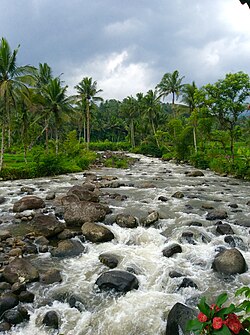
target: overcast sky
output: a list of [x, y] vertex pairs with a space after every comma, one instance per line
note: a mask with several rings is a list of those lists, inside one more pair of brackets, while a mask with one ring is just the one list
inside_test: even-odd
[[49, 63], [55, 76], [63, 73], [62, 78], [69, 87], [69, 93], [74, 93], [73, 87], [84, 77], [88, 76], [97, 81], [98, 88], [103, 90], [103, 99], [121, 99], [139, 92], [145, 93], [150, 89], [154, 89], [165, 73], [178, 70], [181, 76], [185, 76], [183, 83], [191, 83], [193, 79], [199, 87], [224, 77], [226, 73], [242, 71], [250, 74], [250, 10], [247, 4], [241, 5], [240, 0], [0, 0], [0, 36], [5, 37], [13, 50], [19, 44], [21, 44], [17, 60], [19, 66], [28, 64], [38, 67], [39, 63]]

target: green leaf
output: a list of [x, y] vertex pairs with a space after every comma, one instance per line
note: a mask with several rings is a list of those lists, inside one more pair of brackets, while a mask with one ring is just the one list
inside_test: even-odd
[[208, 304], [206, 302], [206, 298], [204, 297], [202, 297], [199, 304], [198, 305], [199, 310], [204, 314], [209, 317], [210, 312], [210, 308]]
[[233, 304], [229, 305], [231, 306], [222, 309], [216, 313], [216, 316], [223, 317], [224, 315], [229, 314], [235, 311], [235, 305]]
[[246, 287], [243, 287], [241, 288], [236, 291], [235, 296], [242, 295], [244, 292], [246, 297], [250, 297], [250, 288], [245, 286]]
[[227, 293], [223, 293], [218, 296], [215, 304], [219, 307], [220, 307], [227, 301], [228, 297]]
[[229, 329], [224, 324], [222, 328], [218, 330], [214, 330], [214, 334], [219, 335], [232, 335]]
[[192, 320], [188, 321], [186, 329], [188, 331], [192, 330], [193, 331], [197, 331], [197, 330], [201, 331], [203, 327], [203, 323], [202, 323], [197, 319]]

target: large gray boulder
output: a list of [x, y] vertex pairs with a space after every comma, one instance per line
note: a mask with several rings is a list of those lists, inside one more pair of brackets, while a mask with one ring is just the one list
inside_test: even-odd
[[138, 224], [137, 219], [133, 216], [129, 214], [118, 214], [116, 217], [115, 221], [118, 226], [126, 228], [134, 228], [138, 226]]
[[52, 214], [47, 215], [41, 214], [36, 214], [33, 220], [33, 225], [34, 231], [37, 235], [41, 235], [47, 238], [49, 238], [55, 236], [60, 233], [66, 228], [66, 224], [62, 222], [61, 222]]
[[61, 258], [72, 257], [77, 256], [84, 252], [85, 250], [84, 246], [77, 240], [72, 240], [64, 240], [60, 242], [59, 242], [57, 247], [51, 250], [51, 254], [52, 256]]
[[2, 294], [0, 298], [0, 319], [2, 314], [3, 313], [8, 310], [18, 305], [19, 301], [17, 296], [11, 292], [7, 292], [3, 294]]
[[197, 315], [197, 311], [187, 306], [180, 303], [176, 303], [170, 311], [168, 316], [167, 323], [166, 331], [166, 335], [191, 335], [191, 332], [187, 331], [186, 332], [187, 323], [189, 320], [194, 319]]
[[31, 282], [35, 281], [39, 279], [39, 275], [38, 271], [27, 259], [21, 258], [16, 258], [8, 264], [4, 269], [3, 271], [3, 275], [6, 281], [12, 284], [16, 282]]
[[116, 291], [125, 293], [129, 291], [134, 289], [138, 289], [139, 285], [139, 283], [137, 277], [133, 274], [129, 272], [125, 271], [117, 270], [113, 270], [105, 272], [99, 276], [96, 282], [96, 285], [102, 290], [114, 290]]
[[106, 215], [107, 214], [111, 212], [108, 206], [103, 205], [99, 203], [90, 202], [84, 201], [79, 201], [81, 202], [74, 203], [70, 203], [65, 206], [64, 218], [66, 222], [67, 226], [81, 226], [86, 222], [92, 222], [103, 221]]
[[227, 218], [228, 216], [227, 212], [223, 210], [216, 210], [209, 212], [206, 216], [206, 220], [211, 220], [209, 221], [218, 220], [223, 220]]
[[103, 242], [107, 242], [112, 240], [113, 238], [114, 240], [114, 234], [107, 228], [99, 224], [91, 222], [87, 222], [85, 223], [84, 223], [81, 229], [83, 234], [86, 239], [94, 243]]
[[227, 249], [220, 252], [216, 255], [214, 260], [212, 264], [212, 268], [217, 272], [228, 275], [231, 275], [239, 273], [244, 273], [247, 269], [246, 261], [245, 260], [243, 256], [239, 250], [235, 248], [231, 248], [233, 249]]
[[45, 203], [44, 200], [39, 197], [35, 196], [25, 196], [13, 204], [13, 212], [23, 212], [21, 211], [36, 209], [43, 208], [45, 207]]
[[87, 201], [94, 202], [98, 202], [99, 200], [98, 196], [92, 191], [91, 191], [86, 187], [78, 185], [76, 185], [69, 189], [69, 190], [67, 193], [68, 195], [73, 194], [77, 196], [78, 197], [80, 201]]

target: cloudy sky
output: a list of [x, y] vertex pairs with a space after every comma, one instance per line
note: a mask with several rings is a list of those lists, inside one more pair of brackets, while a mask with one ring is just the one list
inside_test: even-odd
[[85, 76], [91, 77], [97, 81], [98, 88], [103, 90], [102, 96], [106, 99], [114, 98], [121, 100], [126, 97], [141, 92], [145, 93], [150, 89], [154, 89], [165, 73], [178, 70], [181, 76], [185, 76], [184, 83], [190, 83], [193, 79], [198, 86], [214, 82], [229, 72], [243, 71], [250, 74], [250, 10], [247, 4], [241, 5], [240, 0], [50, 0], [0, 0], [0, 37], [6, 37], [12, 49], [21, 44], [17, 59], [19, 66], [28, 64], [38, 67], [38, 63], [49, 63], [55, 76], [63, 73], [62, 78], [69, 87], [69, 93], [74, 93], [73, 87]]

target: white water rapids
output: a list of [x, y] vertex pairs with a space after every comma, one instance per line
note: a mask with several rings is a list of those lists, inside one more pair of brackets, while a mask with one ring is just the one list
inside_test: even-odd
[[[227, 291], [231, 300], [233, 299], [235, 290], [244, 285], [250, 285], [249, 271], [232, 277], [224, 278], [215, 273], [211, 268], [213, 260], [218, 251], [218, 247], [231, 248], [224, 240], [225, 235], [217, 235], [215, 221], [209, 221], [205, 219], [207, 212], [204, 205], [210, 205], [216, 209], [227, 210], [228, 218], [222, 222], [229, 223], [234, 231], [238, 248], [250, 268], [250, 240], [249, 236], [250, 206], [246, 204], [250, 199], [250, 183], [216, 175], [210, 171], [204, 171], [205, 177], [187, 177], [185, 172], [195, 169], [187, 165], [177, 165], [152, 158], [137, 156], [141, 159], [127, 170], [102, 168], [94, 171], [98, 176], [110, 175], [118, 177], [118, 181], [128, 185], [123, 187], [102, 189], [103, 193], [117, 193], [128, 196], [125, 201], [118, 201], [107, 196], [102, 198], [112, 209], [111, 217], [121, 213], [131, 214], [139, 219], [146, 216], [152, 210], [159, 211], [160, 219], [157, 224], [147, 228], [141, 226], [132, 229], [122, 228], [115, 224], [106, 226], [115, 234], [115, 239], [110, 242], [96, 244], [85, 242], [88, 251], [75, 258], [56, 260], [54, 267], [61, 270], [63, 279], [61, 283], [44, 286], [38, 283], [31, 284], [27, 289], [36, 294], [34, 304], [24, 304], [30, 314], [30, 321], [19, 325], [5, 333], [9, 335], [46, 335], [50, 334], [79, 335], [164, 335], [168, 313], [176, 302], [186, 303], [191, 306], [195, 306], [201, 295], [206, 295], [210, 301], [222, 292]], [[12, 215], [13, 203], [24, 196], [19, 194], [20, 186], [27, 186], [35, 188], [34, 195], [44, 198], [47, 193], [54, 192], [58, 195], [65, 194], [69, 187], [76, 184], [82, 184], [85, 179], [82, 174], [73, 174], [51, 178], [0, 182], [0, 194], [9, 200], [0, 206], [0, 216], [5, 218], [0, 228], [7, 229], [9, 224], [7, 217]], [[139, 288], [122, 295], [98, 291], [95, 282], [99, 275], [108, 269], [98, 258], [102, 252], [109, 252], [119, 257], [118, 269], [125, 270], [132, 267], [139, 281]], [[60, 328], [58, 333], [42, 325], [41, 321], [45, 313], [50, 310], [57, 311], [60, 316]], [[169, 258], [163, 256], [162, 249], [173, 243], [179, 243], [184, 251]], [[62, 299], [57, 299], [66, 295], [75, 295], [79, 301], [79, 308], [72, 307]], [[51, 253], [39, 254], [33, 262], [45, 265], [51, 261]], [[189, 278], [198, 285], [198, 289], [190, 287], [177, 290], [184, 277]], [[194, 245], [189, 243], [182, 236], [183, 232], [193, 232]], [[183, 277], [173, 278], [169, 276], [170, 271], [178, 271]], [[184, 198], [178, 199], [171, 196], [177, 191], [183, 192]], [[192, 222], [200, 222], [203, 226], [188, 226]], [[234, 224], [248, 221], [248, 227]], [[167, 197], [167, 202], [158, 200], [159, 196]], [[238, 204], [237, 209], [231, 208], [229, 204]]]

